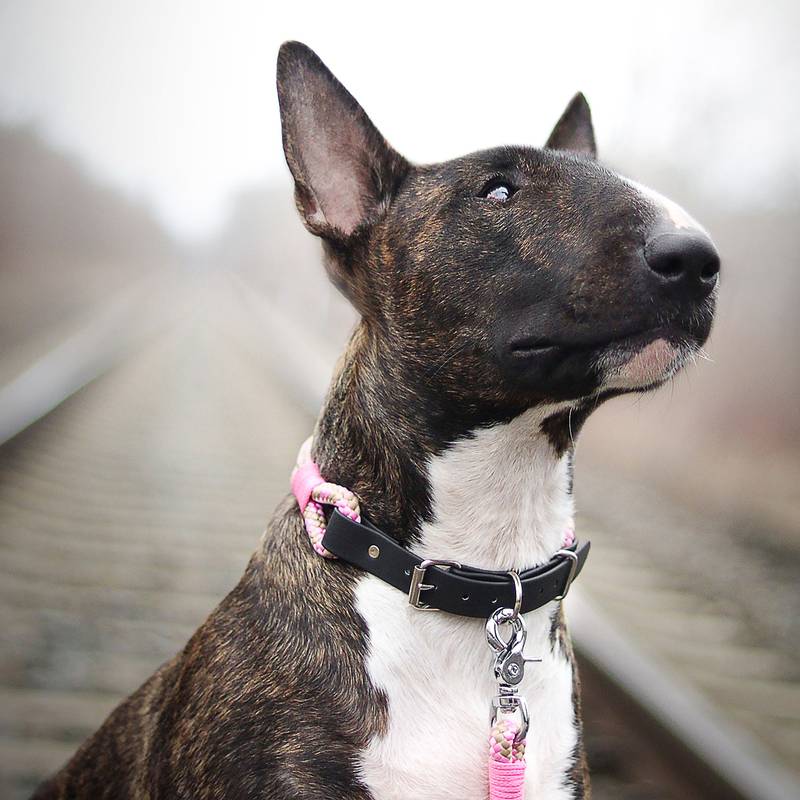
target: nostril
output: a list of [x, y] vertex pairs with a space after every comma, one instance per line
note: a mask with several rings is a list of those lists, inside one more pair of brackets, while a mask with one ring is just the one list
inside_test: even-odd
[[700, 272], [700, 276], [701, 280], [708, 283], [714, 281], [719, 273], [720, 269], [720, 257], [714, 252], [705, 262]]
[[651, 268], [659, 274], [668, 279], [677, 279], [684, 273], [684, 265], [680, 255], [667, 254], [656, 259], [653, 259], [650, 263]]
[[664, 241], [664, 237], [659, 237], [647, 243], [645, 249], [645, 258], [650, 269], [663, 279], [670, 281], [681, 279], [686, 269], [685, 254], [681, 248], [674, 247], [673, 241]]

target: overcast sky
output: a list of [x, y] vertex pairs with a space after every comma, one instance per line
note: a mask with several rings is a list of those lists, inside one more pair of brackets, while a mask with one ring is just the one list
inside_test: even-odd
[[222, 221], [232, 193], [243, 186], [285, 174], [274, 85], [274, 62], [280, 41], [296, 37], [313, 47], [360, 101], [393, 144], [414, 161], [431, 161], [502, 143], [541, 144], [571, 94], [582, 88], [592, 104], [601, 151], [623, 166], [659, 165], [690, 175], [700, 188], [730, 205], [761, 205], [796, 195], [799, 182], [797, 13], [794, 3], [671, 2], [660, 5], [640, 2], [468, 2], [344, 3], [151, 0], [0, 0], [0, 120], [35, 121], [50, 139], [83, 157], [95, 172], [151, 202], [174, 231], [191, 237], [206, 234]]

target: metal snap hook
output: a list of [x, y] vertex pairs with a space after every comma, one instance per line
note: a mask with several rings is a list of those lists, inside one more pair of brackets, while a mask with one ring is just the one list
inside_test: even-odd
[[[540, 661], [540, 658], [527, 658], [523, 655], [527, 635], [524, 621], [521, 616], [514, 616], [514, 611], [509, 608], [503, 608], [495, 611], [486, 623], [486, 633], [488, 643], [495, 653], [494, 673], [496, 678], [500, 683], [510, 686], [516, 686], [522, 681], [526, 662]], [[500, 634], [501, 627], [506, 625], [510, 626], [511, 632], [506, 640]]]
[[[517, 608], [500, 608], [494, 611], [487, 621], [486, 626], [487, 641], [495, 655], [493, 671], [498, 684], [498, 692], [492, 703], [490, 714], [493, 726], [499, 714], [515, 714], [519, 716], [520, 723], [515, 739], [524, 741], [529, 725], [528, 709], [524, 697], [519, 695], [518, 688], [524, 677], [525, 662], [542, 660], [538, 658], [526, 658], [523, 653], [526, 640], [526, 626], [518, 607], [521, 603], [521, 585], [517, 595]], [[500, 629], [505, 626], [511, 627], [511, 632], [506, 640], [500, 634]], [[519, 580], [519, 576], [514, 573], [515, 585]]]
[[[490, 646], [498, 655], [518, 648], [524, 643], [526, 634], [522, 617], [515, 614], [512, 608], [500, 608], [495, 610], [487, 621], [486, 626], [487, 640]], [[511, 634], [506, 641], [500, 634], [500, 628], [505, 625], [511, 625]]]

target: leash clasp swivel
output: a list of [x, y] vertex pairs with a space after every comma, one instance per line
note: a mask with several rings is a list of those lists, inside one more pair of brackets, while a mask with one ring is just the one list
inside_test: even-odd
[[498, 695], [492, 698], [489, 718], [490, 728], [494, 727], [500, 714], [512, 714], [519, 711], [520, 723], [516, 733], [516, 739], [524, 742], [527, 736], [530, 718], [526, 701], [524, 697], [518, 694], [516, 687], [506, 687], [500, 686]]

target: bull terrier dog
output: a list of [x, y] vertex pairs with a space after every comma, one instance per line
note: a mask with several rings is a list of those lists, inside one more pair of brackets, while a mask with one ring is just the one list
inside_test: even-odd
[[[391, 148], [356, 101], [308, 47], [291, 41], [280, 48], [276, 72], [284, 148], [302, 221], [322, 241], [325, 270], [361, 315], [331, 385], [293, 494], [279, 506], [242, 579], [178, 654], [117, 708], [61, 771], [39, 788], [34, 798], [252, 799], [447, 800], [490, 797], [491, 761], [526, 764], [520, 796], [545, 800], [588, 797], [589, 785], [582, 736], [579, 681], [560, 601], [587, 552], [570, 538], [573, 510], [571, 481], [574, 440], [592, 409], [617, 394], [648, 391], [665, 383], [700, 349], [710, 333], [718, 285], [719, 257], [706, 231], [675, 203], [597, 163], [589, 106], [581, 93], [572, 99], [543, 148], [504, 146], [435, 164], [415, 165]], [[513, 722], [511, 733], [487, 738], [491, 704], [495, 718]]]

